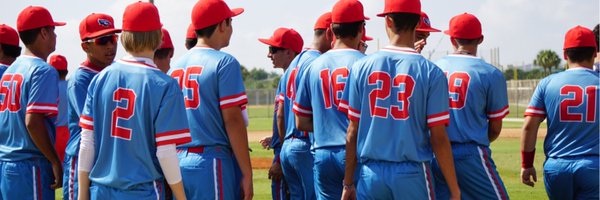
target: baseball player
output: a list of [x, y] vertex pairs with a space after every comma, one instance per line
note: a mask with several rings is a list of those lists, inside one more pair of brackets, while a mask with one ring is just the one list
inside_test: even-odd
[[592, 70], [593, 61], [598, 47], [591, 30], [577, 25], [566, 33], [564, 45], [564, 54], [569, 66], [568, 70], [547, 77], [540, 81], [525, 112], [525, 120], [521, 142], [521, 151], [522, 159], [521, 178], [523, 183], [532, 187], [537, 180], [536, 171], [533, 165], [534, 160], [536, 139], [539, 125], [547, 117], [548, 130], [544, 142], [544, 153], [546, 157], [544, 164], [544, 181], [549, 199], [599, 199], [599, 139], [599, 96], [600, 78], [598, 72]]
[[163, 28], [161, 29], [162, 33], [162, 42], [159, 48], [155, 51], [153, 61], [162, 72], [166, 73], [169, 71], [170, 67], [170, 63], [174, 53], [174, 48], [169, 32], [165, 29]]
[[341, 96], [344, 89], [350, 65], [365, 55], [357, 50], [363, 36], [366, 17], [363, 13], [363, 5], [357, 0], [339, 0], [332, 9], [332, 20], [331, 29], [336, 38], [333, 48], [313, 61], [299, 81], [294, 104], [293, 110], [296, 115], [296, 125], [299, 130], [313, 132], [314, 139], [311, 146], [314, 153], [314, 172], [315, 186], [317, 199], [340, 199], [342, 191], [341, 183], [344, 179], [346, 132], [348, 125], [348, 117], [342, 112], [337, 110], [348, 104], [341, 101]]
[[64, 157], [66, 145], [69, 138], [68, 125], [68, 119], [67, 106], [68, 102], [67, 91], [67, 85], [66, 76], [68, 72], [67, 67], [68, 63], [65, 57], [61, 55], [51, 55], [48, 60], [48, 64], [55, 68], [57, 71], [59, 76], [58, 87], [59, 96], [58, 101], [58, 113], [57, 118], [55, 123], [56, 127], [55, 150], [62, 164], [63, 160], [64, 162]]
[[[269, 45], [269, 51], [268, 56], [272, 61], [275, 68], [282, 68], [285, 72], [294, 58], [302, 51], [303, 41], [299, 33], [292, 29], [286, 28], [277, 28], [271, 37], [267, 39], [259, 39], [260, 42]], [[272, 199], [288, 199], [287, 195], [287, 185], [284, 180], [283, 173], [280, 160], [281, 144], [278, 131], [276, 126], [277, 120], [277, 110], [282, 102], [284, 97], [280, 93], [278, 88], [276, 94], [277, 94], [273, 122], [274, 130], [270, 145], [274, 150], [274, 159], [271, 167], [269, 171], [269, 177], [272, 181]]]
[[415, 34], [415, 41], [416, 39], [415, 46], [415, 50], [420, 53], [423, 49], [427, 43], [427, 39], [430, 35], [431, 32], [440, 32], [440, 30], [431, 27], [431, 23], [428, 16], [425, 12], [421, 11], [420, 16], [421, 14], [420, 22], [417, 26]]
[[37, 6], [28, 6], [19, 13], [17, 20], [17, 29], [20, 37], [26, 48], [24, 54], [19, 57], [9, 66], [0, 79], [0, 137], [0, 199], [54, 199], [54, 189], [62, 187], [62, 166], [54, 148], [55, 128], [54, 120], [58, 112], [57, 104], [58, 94], [58, 74], [54, 68], [46, 63], [47, 57], [55, 50], [56, 36], [54, 30], [56, 26], [64, 26], [64, 22], [55, 22], [47, 9]]
[[[502, 180], [499, 175], [491, 155], [490, 144], [499, 136], [502, 126], [502, 119], [509, 113], [506, 81], [501, 71], [477, 57], [478, 46], [483, 40], [481, 25], [480, 21], [472, 14], [465, 13], [453, 17], [450, 21], [449, 30], [443, 32], [449, 35], [454, 49], [454, 53], [444, 57], [435, 63], [446, 74], [448, 81], [450, 117], [450, 123], [446, 129], [452, 148], [457, 178], [461, 191], [462, 199], [509, 199]], [[440, 166], [436, 160], [432, 160], [432, 166], [435, 176], [435, 189], [437, 198], [447, 199], [451, 196], [448, 187], [442, 175]]]
[[[347, 103], [349, 121], [346, 149], [346, 168], [343, 184], [344, 190], [341, 199], [435, 199], [430, 162], [434, 154], [439, 162], [451, 192], [451, 199], [460, 199], [460, 192], [456, 179], [450, 145], [444, 127], [449, 123], [447, 80], [441, 70], [435, 65], [428, 61], [414, 50], [414, 32], [419, 21], [421, 8], [419, 0], [386, 0], [384, 12], [377, 15], [385, 18], [386, 29], [390, 42], [389, 46], [354, 63], [350, 70], [342, 100]], [[358, 158], [360, 173], [359, 178], [353, 178]], [[354, 180], [359, 180], [355, 189]]]
[[79, 25], [79, 31], [82, 49], [86, 54], [87, 59], [76, 69], [74, 73], [68, 81], [67, 86], [68, 103], [67, 107], [68, 113], [68, 126], [70, 136], [65, 151], [65, 158], [63, 164], [64, 171], [63, 176], [63, 196], [64, 200], [73, 200], [77, 199], [78, 185], [78, 176], [77, 167], [81, 132], [81, 128], [79, 125], [79, 121], [87, 95], [89, 85], [92, 79], [102, 70], [113, 62], [117, 49], [117, 37], [116, 33], [120, 33], [121, 29], [115, 29], [113, 18], [109, 15], [98, 13], [92, 13], [84, 18]]
[[[596, 57], [594, 61], [593, 69], [600, 72], [600, 50], [598, 49], [597, 48]], [[594, 27], [593, 32], [595, 36], [597, 46], [598, 45], [600, 45], [600, 24], [598, 24]]]
[[[200, 0], [194, 6], [192, 12], [192, 21], [198, 40], [197, 44], [184, 55], [173, 65], [169, 74], [177, 80], [183, 92], [187, 116], [191, 128], [192, 142], [187, 144], [178, 146], [178, 155], [185, 184], [185, 189], [189, 199], [251, 199], [253, 195], [252, 172], [249, 156], [247, 134], [241, 108], [247, 104], [247, 99], [241, 73], [241, 67], [238, 61], [232, 56], [219, 50], [228, 46], [233, 31], [232, 18], [242, 13], [244, 9], [240, 8], [230, 9], [223, 0]], [[243, 197], [237, 196], [241, 187]], [[236, 174], [239, 169], [242, 175]]]
[[293, 111], [293, 103], [298, 82], [311, 62], [323, 53], [331, 49], [331, 31], [326, 29], [324, 25], [330, 24], [330, 13], [326, 13], [319, 17], [314, 30], [314, 39], [311, 47], [303, 50], [294, 58], [289, 67], [280, 80], [279, 87], [280, 95], [284, 97], [278, 109], [278, 117], [277, 124], [280, 138], [284, 138], [280, 155], [280, 159], [285, 179], [289, 187], [291, 199], [315, 199], [313, 171], [313, 157], [310, 150], [311, 140], [309, 132], [305, 131], [300, 131], [296, 128], [295, 117]]
[[190, 24], [187, 29], [186, 33], [185, 46], [188, 50], [195, 46], [196, 46], [197, 42], [197, 38], [193, 24]]
[[21, 53], [21, 48], [19, 45], [19, 38], [18, 34], [16, 30], [9, 26], [4, 24], [0, 24], [0, 78], [4, 72], [15, 60]]
[[164, 199], [164, 178], [169, 185], [176, 199], [186, 199], [176, 153], [176, 145], [191, 141], [188, 126], [185, 115], [181, 115], [185, 110], [182, 94], [175, 80], [160, 71], [152, 61], [154, 53], [161, 43], [161, 24], [157, 8], [152, 3], [138, 2], [126, 7], [123, 16], [123, 32], [121, 36], [121, 42], [129, 55], [115, 62], [96, 75], [91, 81], [80, 121], [82, 129], [79, 156], [79, 199], [122, 199]]

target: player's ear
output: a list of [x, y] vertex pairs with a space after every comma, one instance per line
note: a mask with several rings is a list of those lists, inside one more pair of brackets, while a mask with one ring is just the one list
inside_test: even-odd
[[386, 15], [385, 18], [386, 27], [391, 29], [394, 30], [394, 22], [392, 18]]
[[451, 44], [452, 44], [455, 49], [456, 47], [457, 49], [458, 45], [456, 41], [456, 38], [452, 37], [450, 37]]
[[484, 36], [482, 35], [478, 42], [478, 45], [482, 43], [484, 40]]
[[82, 41], [81, 46], [82, 50], [87, 53], [88, 53], [89, 47], [87, 43], [83, 42]]

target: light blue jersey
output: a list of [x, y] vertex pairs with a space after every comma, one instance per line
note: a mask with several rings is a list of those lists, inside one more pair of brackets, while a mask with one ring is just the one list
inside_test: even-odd
[[506, 81], [501, 71], [477, 57], [466, 55], [449, 55], [436, 62], [436, 65], [442, 69], [446, 75], [448, 79], [450, 118], [450, 125], [446, 128], [450, 142], [461, 143], [474, 143], [485, 146], [489, 146], [490, 142], [488, 136], [489, 120], [501, 120], [509, 113]]
[[80, 121], [80, 126], [84, 129], [93, 130], [94, 134], [96, 156], [90, 174], [91, 183], [124, 190], [128, 190], [139, 184], [147, 184], [163, 178], [156, 154], [156, 147], [173, 144], [178, 145], [191, 141], [187, 121], [184, 114], [185, 109], [181, 91], [175, 80], [160, 71], [154, 64], [151, 59], [128, 56], [112, 64], [92, 79]]
[[235, 106], [240, 107], [248, 103], [241, 73], [241, 67], [238, 61], [232, 56], [224, 52], [209, 48], [194, 47], [181, 57], [171, 68], [168, 74], [177, 80], [183, 92], [187, 116], [190, 127], [192, 138], [192, 142], [179, 146], [183, 148], [187, 147], [210, 146], [231, 146], [226, 131], [221, 110]]
[[600, 138], [599, 131], [599, 89], [600, 80], [598, 72], [584, 68], [574, 68], [544, 78], [538, 85], [525, 112], [525, 116], [531, 116], [547, 118], [548, 130], [544, 143], [544, 151], [546, 156], [550, 158], [558, 158], [580, 156], [599, 156], [599, 150]]
[[10, 65], [5, 65], [7, 64], [0, 63], [0, 77], [2, 76], [5, 71], [6, 71], [9, 66]]
[[350, 74], [344, 92], [343, 100], [348, 101], [348, 116], [350, 120], [359, 121], [357, 140], [357, 156], [360, 162], [373, 161], [402, 162], [406, 161], [419, 162], [429, 162], [433, 157], [429, 136], [429, 127], [440, 125], [447, 125], [449, 121], [447, 79], [439, 68], [412, 49], [389, 46], [356, 62], [351, 68]]
[[[281, 140], [279, 137], [279, 131], [277, 125], [277, 114], [280, 103], [283, 103], [284, 99], [284, 98], [283, 94], [280, 94], [279, 88], [279, 84], [276, 90], [276, 96], [274, 102], [274, 106], [273, 119], [272, 123], [273, 123], [272, 127], [273, 133], [270, 146], [271, 148], [278, 149], [280, 150], [281, 146]], [[275, 156], [279, 154], [279, 152], [275, 152]], [[278, 83], [281, 84], [281, 81]]]
[[357, 60], [365, 56], [364, 54], [354, 49], [335, 49], [327, 52], [314, 60], [299, 81], [299, 84], [295, 99], [293, 110], [297, 115], [307, 117], [313, 118], [313, 126], [314, 140], [312, 144], [312, 149], [316, 149], [324, 147], [328, 147], [345, 146], [346, 136], [346, 132], [348, 125], [348, 118], [345, 113], [338, 110], [346, 82], [349, 72], [349, 67]]
[[58, 108], [59, 112], [57, 116], [57, 119], [55, 123], [57, 127], [60, 126], [67, 126], [68, 124], [68, 118], [67, 107], [68, 103], [67, 88], [67, 81], [65, 80], [59, 80], [58, 83], [59, 99], [58, 104]]
[[29, 135], [25, 122], [25, 114], [30, 113], [43, 114], [47, 116], [45, 124], [49, 136], [53, 143], [55, 136], [55, 119], [58, 112], [57, 104], [58, 96], [58, 72], [41, 58], [26, 55], [22, 55], [5, 71], [0, 80], [0, 125], [0, 157], [0, 161], [19, 161], [34, 158], [45, 158], [44, 156], [36, 146]]

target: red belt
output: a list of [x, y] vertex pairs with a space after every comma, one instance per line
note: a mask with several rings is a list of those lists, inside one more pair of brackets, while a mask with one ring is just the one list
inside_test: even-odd
[[204, 146], [199, 146], [201, 147], [191, 147], [187, 148], [188, 153], [203, 153], [204, 151]]

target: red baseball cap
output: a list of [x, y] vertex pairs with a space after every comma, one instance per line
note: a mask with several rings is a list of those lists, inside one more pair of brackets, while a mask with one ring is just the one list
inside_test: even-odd
[[570, 49], [568, 48], [585, 47], [593, 47], [597, 49], [597, 41], [596, 41], [594, 33], [589, 29], [578, 25], [578, 26], [572, 28], [566, 33], [565, 38], [563, 50]]
[[92, 13], [82, 20], [79, 26], [80, 39], [83, 41], [84, 40], [98, 37], [99, 36], [107, 35], [116, 33], [120, 33], [122, 31], [119, 29], [114, 29], [114, 21], [112, 17], [106, 14], [96, 13]]
[[46, 8], [39, 6], [28, 6], [19, 13], [17, 20], [17, 29], [19, 32], [33, 29], [48, 26], [63, 26], [67, 23], [63, 22], [55, 22], [52, 17], [50, 13]]
[[15, 46], [19, 46], [19, 37], [17, 31], [11, 27], [5, 24], [1, 24], [0, 27], [0, 44], [5, 44]]
[[388, 14], [393, 13], [409, 13], [420, 14], [421, 12], [421, 5], [420, 0], [385, 0], [385, 4], [383, 13], [377, 14], [378, 17], [383, 17]]
[[332, 17], [332, 23], [346, 23], [362, 21], [370, 19], [364, 15], [364, 9], [362, 4], [357, 0], [339, 0], [334, 6], [331, 13]]
[[482, 37], [482, 29], [480, 21], [473, 15], [468, 13], [464, 13], [453, 17], [450, 21], [449, 26], [449, 30], [444, 31], [444, 33], [454, 38], [465, 39], [477, 39]]
[[199, 0], [193, 8], [192, 13], [192, 23], [196, 31], [197, 30], [202, 29], [212, 25], [214, 25], [228, 18], [234, 17], [244, 12], [243, 8], [230, 9], [226, 3], [222, 0]]
[[186, 35], [186, 39], [195, 39], [197, 38], [193, 24], [190, 24], [187, 29]]
[[362, 41], [369, 41], [373, 40], [373, 38], [366, 35], [366, 29], [367, 28], [363, 27], [363, 34], [361, 40]]
[[67, 60], [64, 56], [56, 54], [51, 56], [48, 59], [48, 64], [49, 64], [55, 68], [57, 70], [67, 70]]
[[314, 26], [314, 29], [326, 29], [330, 28], [330, 27], [332, 20], [332, 16], [331, 12], [327, 12], [325, 13], [319, 17], [317, 21]]
[[169, 32], [165, 29], [163, 28], [161, 29], [162, 33], [162, 42], [159, 48], [159, 49], [168, 48], [174, 48]]
[[269, 39], [259, 38], [258, 40], [263, 43], [272, 46], [282, 48], [290, 49], [296, 53], [300, 53], [302, 50], [303, 44], [303, 40], [300, 34], [294, 30], [293, 29], [283, 28], [278, 28]]
[[147, 32], [151, 31], [160, 30], [162, 26], [159, 15], [158, 9], [151, 3], [138, 1], [138, 2], [128, 5], [125, 10], [123, 16], [123, 26], [122, 30], [126, 31], [143, 32]]
[[438, 29], [432, 28], [431, 25], [428, 15], [424, 12], [421, 12], [421, 15], [420, 22], [417, 26], [416, 31], [429, 32], [440, 32], [440, 30]]

